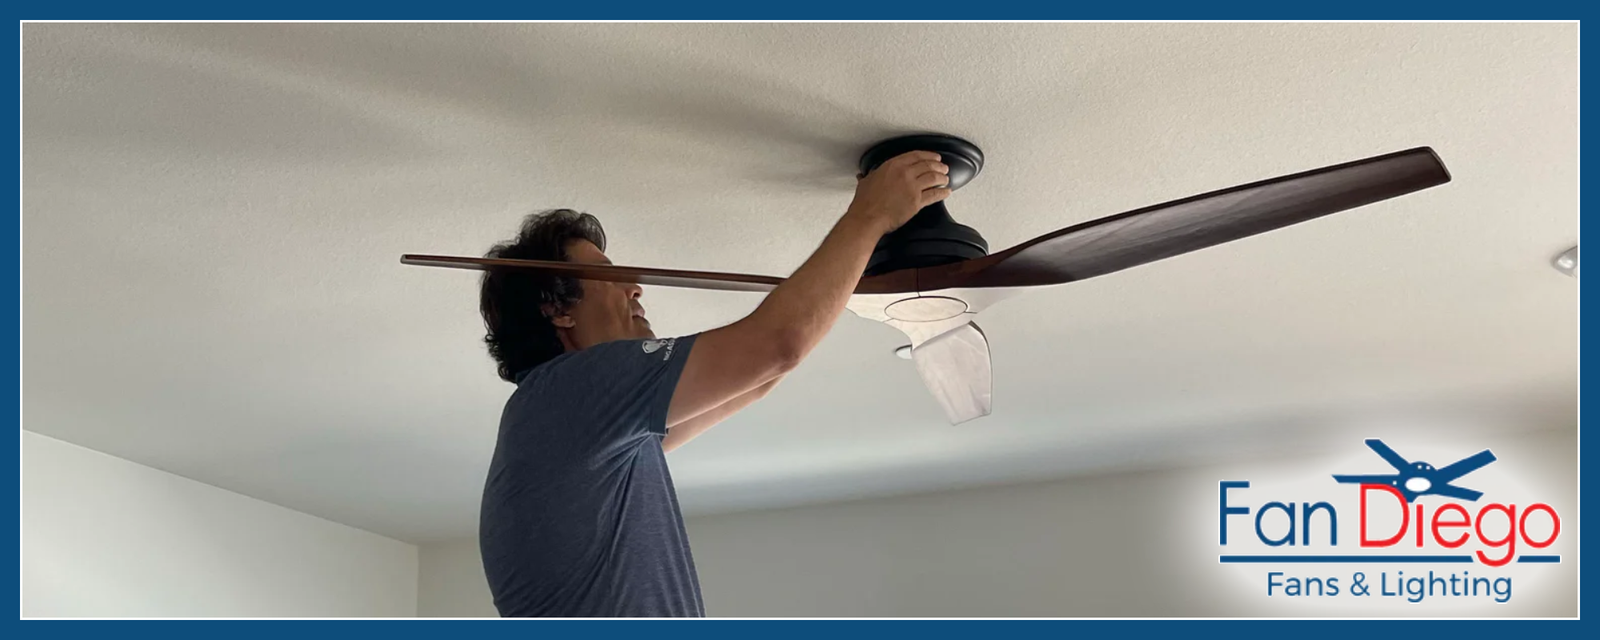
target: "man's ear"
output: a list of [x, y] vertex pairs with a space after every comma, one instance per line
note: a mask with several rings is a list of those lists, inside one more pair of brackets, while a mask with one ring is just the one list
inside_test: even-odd
[[546, 317], [550, 319], [551, 323], [556, 327], [570, 329], [575, 327], [575, 322], [569, 314], [560, 314], [553, 305], [547, 304], [541, 306], [541, 310]]

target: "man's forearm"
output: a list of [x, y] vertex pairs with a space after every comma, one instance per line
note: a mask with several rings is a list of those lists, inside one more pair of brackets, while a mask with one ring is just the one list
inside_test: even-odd
[[792, 371], [828, 332], [854, 289], [872, 249], [884, 228], [883, 217], [853, 210], [841, 218], [811, 257], [788, 279], [774, 289], [750, 315], [730, 325], [702, 334], [690, 354], [668, 413], [667, 426], [674, 430], [735, 400]]
[[839, 316], [859, 280], [874, 247], [885, 231], [879, 217], [857, 214], [853, 212], [845, 215], [836, 223], [821, 245], [795, 273], [771, 293], [747, 320], [775, 332], [794, 359], [802, 359], [823, 339]]

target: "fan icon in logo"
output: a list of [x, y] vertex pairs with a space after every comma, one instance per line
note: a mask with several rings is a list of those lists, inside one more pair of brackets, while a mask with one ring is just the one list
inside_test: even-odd
[[663, 341], [651, 339], [652, 340], [645, 340], [642, 344], [643, 351], [648, 354], [656, 352], [661, 348]]
[[1399, 472], [1391, 475], [1333, 475], [1338, 483], [1389, 485], [1398, 490], [1408, 503], [1423, 495], [1440, 495], [1475, 502], [1483, 493], [1449, 484], [1450, 482], [1495, 461], [1495, 457], [1488, 449], [1441, 468], [1435, 468], [1431, 464], [1421, 461], [1411, 462], [1402, 457], [1379, 439], [1366, 439], [1366, 444]]

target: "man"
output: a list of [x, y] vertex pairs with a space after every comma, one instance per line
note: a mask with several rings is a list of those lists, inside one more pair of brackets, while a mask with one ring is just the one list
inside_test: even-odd
[[[489, 348], [503, 378], [518, 385], [505, 407], [483, 497], [480, 524], [482, 558], [497, 610], [504, 616], [612, 616], [657, 617], [704, 616], [704, 606], [679, 507], [664, 455], [766, 394], [818, 344], [843, 310], [879, 237], [908, 221], [919, 209], [948, 197], [948, 169], [935, 153], [916, 151], [892, 159], [859, 181], [854, 200], [815, 253], [746, 318], [717, 329], [689, 336], [656, 340], [641, 304], [639, 285], [563, 278], [509, 270], [485, 273], [480, 299]], [[596, 218], [567, 209], [530, 216], [514, 241], [493, 247], [489, 257], [607, 263], [604, 234]]]

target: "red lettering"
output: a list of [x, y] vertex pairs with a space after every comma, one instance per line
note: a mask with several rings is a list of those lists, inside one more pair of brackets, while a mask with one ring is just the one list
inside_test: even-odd
[[[1560, 520], [1553, 508], [1543, 503], [1536, 503], [1526, 508], [1522, 515], [1518, 525], [1522, 538], [1529, 546], [1542, 549], [1553, 543], [1560, 533]], [[1549, 514], [1552, 521], [1553, 527], [1550, 537], [1540, 542], [1535, 542], [1527, 537], [1526, 521], [1529, 515], [1536, 511], [1543, 511]]]
[[[1436, 506], [1430, 520], [1425, 505], [1416, 501], [1414, 510], [1400, 489], [1386, 484], [1362, 484], [1360, 488], [1360, 546], [1364, 548], [1393, 547], [1402, 541], [1410, 531], [1413, 514], [1416, 523], [1415, 544], [1420, 549], [1426, 546], [1427, 528], [1434, 543], [1446, 549], [1457, 549], [1474, 542], [1474, 556], [1478, 562], [1491, 567], [1501, 567], [1517, 560], [1518, 538], [1529, 548], [1542, 549], [1549, 547], [1558, 539], [1561, 531], [1561, 519], [1553, 507], [1544, 503], [1534, 503], [1525, 507], [1519, 515], [1517, 504], [1486, 503], [1475, 515], [1461, 503], [1447, 502]], [[1388, 537], [1378, 538], [1370, 528], [1369, 515], [1392, 507], [1369, 503], [1369, 494], [1376, 491], [1386, 493], [1394, 498], [1401, 518], [1399, 528]], [[1536, 540], [1528, 528], [1529, 520], [1537, 512], [1542, 512], [1550, 519], [1551, 532], [1545, 537]], [[1491, 538], [1485, 531], [1485, 522], [1493, 513], [1505, 516], [1507, 530], [1503, 536]]]
[[[1388, 485], [1362, 484], [1360, 494], [1360, 547], [1383, 547], [1392, 546], [1402, 539], [1407, 530], [1409, 522], [1409, 514], [1404, 496], [1396, 489]], [[1372, 540], [1368, 538], [1368, 520], [1367, 495], [1370, 490], [1379, 490], [1387, 492], [1398, 500], [1402, 521], [1399, 531], [1389, 538], [1382, 540]]]
[[[1479, 560], [1489, 566], [1499, 567], [1509, 563], [1515, 557], [1515, 541], [1518, 533], [1516, 529], [1517, 523], [1515, 505], [1489, 504], [1482, 508], [1478, 513], [1474, 527], [1478, 539], [1493, 548], [1506, 547], [1505, 557], [1493, 561], [1481, 550], [1475, 552]], [[1506, 514], [1508, 530], [1505, 537], [1499, 540], [1490, 540], [1484, 533], [1482, 529], [1486, 514], [1492, 511], [1497, 511]]]
[[[1470, 525], [1471, 521], [1468, 512], [1457, 503], [1447, 503], [1436, 510], [1432, 527], [1432, 532], [1434, 540], [1446, 548], [1457, 548], [1463, 545], [1471, 537], [1468, 533], [1462, 532], [1459, 537], [1452, 540], [1445, 540], [1439, 531], [1445, 527], [1464, 527]], [[1460, 515], [1460, 519], [1455, 521], [1444, 521], [1444, 515], [1448, 512], [1454, 512]]]
[[1424, 513], [1423, 506], [1420, 502], [1416, 504], [1416, 520], [1419, 526], [1416, 531], [1416, 545], [1418, 549], [1423, 547], [1425, 527], [1423, 525], [1424, 521]]

